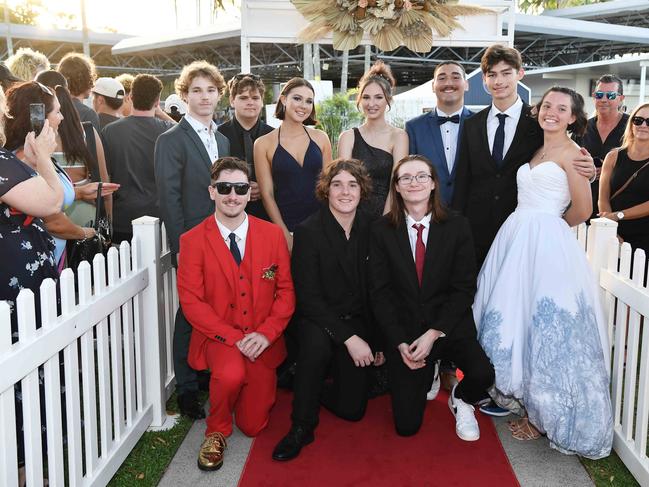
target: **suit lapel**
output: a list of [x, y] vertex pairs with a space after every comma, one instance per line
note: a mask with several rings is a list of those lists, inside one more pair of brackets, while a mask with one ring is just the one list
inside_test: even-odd
[[[503, 166], [505, 166], [511, 163], [513, 155], [517, 153], [517, 150], [520, 145], [528, 143], [527, 136], [533, 121], [530, 117], [530, 106], [524, 103], [520, 115], [512, 143], [504, 157]], [[514, 162], [520, 162], [519, 160]]]
[[406, 271], [410, 277], [410, 282], [415, 289], [419, 289], [417, 274], [415, 263], [411, 248], [408, 234], [408, 230], [406, 226], [405, 215], [404, 220], [400, 223], [395, 232], [396, 245], [402, 255], [403, 261], [405, 264]]
[[[225, 145], [229, 142], [225, 136], [223, 137], [219, 137], [216, 132], [214, 135], [217, 143], [217, 149], [219, 158], [222, 157], [229, 155], [230, 153], [229, 147]], [[243, 159], [245, 160], [245, 156]]]
[[460, 119], [456, 144], [456, 151], [455, 158], [450, 177], [452, 181], [454, 179], [457, 166], [458, 159], [460, 152], [459, 144], [460, 144], [465, 119], [471, 116], [472, 112], [465, 107], [464, 107], [460, 117]]
[[340, 228], [336, 228], [337, 224], [333, 216], [326, 214], [330, 211], [324, 207], [320, 213], [321, 217], [321, 224], [327, 239], [338, 261], [340, 266], [350, 285], [354, 286], [358, 284], [354, 279], [345, 252], [344, 243], [337, 234], [340, 230]]
[[198, 135], [191, 125], [183, 118], [180, 123], [181, 126], [185, 131], [196, 147], [204, 162], [207, 166], [211, 168], [212, 162], [203, 143]]
[[448, 166], [444, 149], [444, 144], [441, 135], [440, 127], [438, 121], [438, 117], [434, 109], [427, 118], [432, 139], [431, 138], [432, 147], [437, 159], [441, 163], [436, 166], [440, 172], [444, 173], [444, 179], [449, 179]]
[[208, 221], [206, 228], [206, 238], [210, 247], [214, 253], [217, 261], [220, 266], [225, 276], [230, 276], [226, 280], [229, 287], [234, 292], [233, 286], [237, 278], [236, 267], [231, 253], [224, 241], [213, 216]]
[[277, 264], [277, 262], [264, 262], [265, 251], [268, 247], [264, 243], [263, 236], [259, 235], [258, 223], [255, 218], [248, 215], [249, 225], [246, 240], [246, 248], [244, 258], [249, 254], [251, 258], [251, 277], [253, 293], [253, 305], [257, 301], [259, 294], [259, 287], [261, 280], [262, 273], [262, 268], [264, 264], [268, 265]]
[[439, 231], [439, 224], [432, 221], [431, 219], [426, 245], [426, 249], [423, 274], [422, 289], [425, 289], [430, 282], [429, 282], [434, 276], [433, 268], [435, 263], [436, 253], [439, 249], [440, 243], [440, 239], [442, 232]]

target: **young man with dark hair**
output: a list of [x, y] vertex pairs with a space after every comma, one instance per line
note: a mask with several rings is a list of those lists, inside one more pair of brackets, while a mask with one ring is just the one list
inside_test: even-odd
[[66, 79], [68, 83], [68, 88], [73, 98], [74, 105], [78, 112], [81, 122], [90, 121], [97, 132], [100, 132], [101, 127], [97, 113], [90, 106], [85, 105], [83, 101], [89, 97], [95, 81], [97, 77], [95, 65], [92, 59], [82, 54], [72, 52], [65, 55], [60, 61], [57, 69]]
[[210, 408], [206, 423], [206, 434], [198, 455], [198, 467], [203, 470], [217, 470], [222, 466], [226, 440], [232, 431], [234, 414], [238, 428], [248, 436], [255, 436], [266, 427], [276, 394], [276, 368], [286, 355], [282, 333], [294, 311], [295, 299], [287, 244], [281, 229], [275, 225], [246, 214], [245, 208], [250, 196], [250, 188], [247, 163], [232, 156], [217, 159], [212, 167], [210, 184], [205, 190], [214, 204], [214, 213], [181, 237], [178, 267], [178, 292], [181, 306], [192, 326], [188, 362], [196, 370], [210, 370]]
[[93, 104], [93, 108], [98, 115], [102, 129], [109, 124], [120, 119], [119, 110], [123, 103], [125, 95], [125, 89], [115, 78], [103, 77], [97, 79], [91, 92], [93, 95], [92, 100]]
[[432, 161], [440, 179], [440, 193], [443, 203], [448, 205], [452, 201], [455, 180], [459, 138], [465, 121], [473, 113], [464, 106], [464, 93], [469, 89], [464, 68], [458, 63], [451, 61], [445, 61], [435, 67], [433, 75], [433, 90], [437, 100], [437, 106], [433, 111], [419, 116], [407, 122], [405, 128], [409, 138], [409, 154], [422, 154]]
[[[212, 117], [219, 100], [225, 89], [225, 81], [217, 68], [205, 61], [196, 61], [184, 67], [179, 77], [175, 82], [176, 92], [187, 105], [187, 112], [177, 125], [160, 136], [155, 144], [155, 180], [158, 190], [161, 215], [165, 225], [175, 264], [179, 248], [180, 235], [197, 225], [214, 211], [214, 202], [205, 190], [210, 184], [210, 170], [215, 159], [229, 155], [230, 145], [228, 139], [218, 131]], [[187, 355], [192, 328], [184, 317], [181, 305], [176, 316], [173, 343], [174, 365], [179, 406], [182, 414], [195, 419], [206, 417], [198, 401], [198, 374], [187, 364]]]
[[163, 86], [160, 80], [151, 75], [142, 74], [135, 77], [132, 88], [133, 110], [129, 117], [122, 118], [104, 127], [101, 134], [108, 170], [112, 181], [121, 183], [119, 196], [113, 195], [113, 241], [117, 243], [132, 239], [132, 220], [144, 216], [160, 216], [157, 190], [154, 171], [154, 150], [157, 137], [174, 125], [156, 118], [155, 113]]
[[247, 161], [250, 170], [251, 200], [247, 207], [247, 213], [262, 219], [270, 220], [264, 208], [254, 172], [254, 159], [253, 148], [256, 139], [272, 131], [272, 127], [261, 121], [260, 116], [263, 105], [263, 99], [265, 91], [265, 86], [261, 78], [255, 75], [242, 73], [235, 76], [228, 82], [230, 105], [234, 111], [234, 115], [231, 120], [219, 126], [218, 130], [230, 140], [230, 154]]

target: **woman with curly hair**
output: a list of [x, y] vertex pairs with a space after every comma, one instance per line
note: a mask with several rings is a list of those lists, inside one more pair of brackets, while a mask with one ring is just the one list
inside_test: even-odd
[[390, 204], [389, 197], [390, 180], [394, 164], [408, 154], [409, 144], [406, 132], [389, 124], [385, 117], [386, 110], [390, 108], [396, 83], [390, 67], [379, 60], [364, 74], [359, 83], [356, 105], [365, 114], [365, 122], [359, 127], [341, 133], [338, 144], [338, 156], [344, 158], [353, 158], [361, 160], [369, 172], [372, 179], [374, 189], [367, 201], [360, 205], [364, 209], [376, 218], [389, 211]]

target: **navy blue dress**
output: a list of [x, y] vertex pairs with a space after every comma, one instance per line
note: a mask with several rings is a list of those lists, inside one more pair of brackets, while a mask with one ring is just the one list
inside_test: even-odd
[[293, 232], [296, 226], [308, 217], [317, 211], [320, 206], [315, 196], [315, 186], [323, 165], [323, 157], [319, 146], [311, 139], [306, 128], [305, 130], [309, 138], [309, 142], [302, 166], [280, 143], [281, 127], [278, 131], [278, 145], [272, 159], [272, 166], [271, 170], [273, 179], [275, 200], [288, 231]]

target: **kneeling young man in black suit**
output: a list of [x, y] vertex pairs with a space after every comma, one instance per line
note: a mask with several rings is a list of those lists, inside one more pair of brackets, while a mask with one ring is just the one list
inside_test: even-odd
[[[374, 355], [369, 344], [368, 308], [366, 278], [366, 265], [369, 248], [369, 217], [357, 210], [360, 200], [368, 195], [371, 188], [370, 178], [362, 163], [356, 160], [338, 159], [324, 169], [317, 184], [316, 195], [327, 204], [297, 227], [294, 236], [291, 265], [297, 298], [296, 314], [299, 349], [295, 379], [291, 430], [277, 445], [273, 452], [273, 459], [283, 461], [297, 457], [302, 447], [313, 441], [321, 404], [338, 416], [349, 421], [358, 421], [364, 416], [368, 395], [368, 368], [374, 361]], [[325, 384], [325, 378], [331, 367], [333, 376], [333, 384]]]
[[451, 392], [449, 406], [456, 419], [456, 433], [463, 441], [479, 440], [479, 428], [475, 418], [473, 404], [487, 397], [486, 392], [494, 381], [494, 369], [477, 340], [471, 308], [476, 288], [476, 265], [471, 232], [466, 218], [449, 213], [442, 207], [438, 190], [438, 178], [431, 162], [422, 155], [410, 155], [398, 162], [394, 169], [391, 184], [392, 198], [391, 211], [373, 226], [370, 242], [369, 279], [371, 301], [375, 317], [386, 339], [385, 351], [396, 432], [404, 436], [414, 435], [420, 428], [426, 404], [426, 395], [432, 383], [437, 359], [453, 361], [464, 374], [464, 378]]

